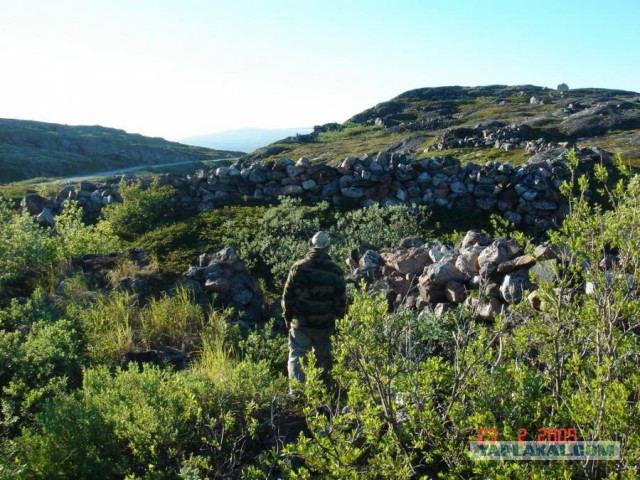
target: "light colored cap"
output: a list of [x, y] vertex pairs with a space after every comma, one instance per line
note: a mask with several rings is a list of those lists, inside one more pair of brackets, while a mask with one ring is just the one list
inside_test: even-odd
[[309, 242], [310, 248], [320, 249], [324, 249], [330, 247], [330, 241], [327, 235], [322, 231], [318, 231], [312, 238]]

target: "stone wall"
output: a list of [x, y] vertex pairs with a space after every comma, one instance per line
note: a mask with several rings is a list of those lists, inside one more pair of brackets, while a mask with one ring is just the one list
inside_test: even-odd
[[[383, 205], [420, 204], [450, 208], [472, 208], [499, 213], [515, 225], [532, 227], [540, 231], [550, 228], [566, 213], [567, 201], [559, 194], [559, 187], [568, 174], [566, 163], [567, 150], [560, 150], [544, 158], [535, 157], [523, 166], [513, 166], [509, 163], [489, 162], [484, 165], [469, 163], [463, 166], [458, 159], [446, 156], [435, 156], [415, 161], [400, 153], [381, 152], [377, 154], [346, 158], [338, 165], [311, 163], [305, 156], [295, 162], [287, 158], [281, 158], [274, 162], [259, 161], [214, 169], [209, 171], [200, 170], [188, 176], [162, 175], [159, 180], [160, 185], [171, 185], [176, 189], [175, 206], [185, 214], [195, 214], [246, 198], [258, 200], [271, 200], [281, 196], [300, 196], [310, 201], [326, 200], [336, 204], [349, 202], [364, 206], [379, 204]], [[34, 215], [49, 210], [42, 218], [43, 223], [49, 223], [68, 197], [76, 199], [83, 205], [88, 218], [96, 218], [103, 206], [120, 199], [118, 191], [121, 182], [141, 181], [133, 175], [115, 176], [100, 185], [82, 181], [79, 188], [66, 186], [50, 205], [31, 207], [40, 204], [34, 196], [26, 197], [22, 202]], [[611, 165], [611, 156], [595, 148], [584, 148], [577, 151], [582, 169], [589, 170], [595, 161]]]

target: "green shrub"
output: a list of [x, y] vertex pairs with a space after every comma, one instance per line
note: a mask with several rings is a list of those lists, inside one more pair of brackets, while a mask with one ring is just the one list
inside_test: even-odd
[[335, 213], [335, 221], [329, 232], [334, 242], [333, 252], [335, 256], [341, 260], [347, 258], [350, 250], [361, 244], [368, 244], [377, 249], [396, 247], [402, 239], [410, 236], [423, 235], [427, 234], [427, 223], [430, 214], [427, 208], [422, 206], [415, 207], [399, 206], [381, 207], [376, 205], [349, 211]]
[[28, 212], [14, 213], [6, 201], [0, 198], [0, 286], [13, 281], [25, 281], [35, 285], [47, 283], [59, 263], [65, 259], [90, 253], [103, 254], [117, 250], [119, 242], [112, 232], [108, 223], [100, 222], [94, 226], [83, 225], [81, 207], [75, 202], [68, 204], [62, 214], [56, 217], [56, 230], [40, 227]]
[[49, 230], [38, 226], [28, 212], [14, 213], [6, 200], [0, 197], [0, 287], [9, 282], [21, 279], [28, 279], [36, 283], [51, 272], [53, 266], [61, 259], [60, 239]]
[[176, 478], [180, 472], [196, 472], [204, 478], [228, 478], [237, 472], [238, 466], [252, 461], [259, 444], [254, 439], [261, 424], [266, 421], [281, 402], [282, 381], [274, 381], [263, 365], [241, 362], [236, 364], [226, 363], [222, 369], [210, 370], [211, 365], [179, 373], [150, 368], [141, 370], [119, 371], [113, 376], [107, 368], [85, 370], [82, 390], [75, 396], [63, 394], [54, 397], [37, 417], [35, 427], [24, 430], [20, 437], [5, 443], [2, 450], [7, 463], [21, 469], [21, 478], [122, 478], [128, 475], [147, 479]]
[[131, 239], [175, 217], [175, 211], [171, 201], [175, 193], [174, 189], [168, 185], [160, 187], [153, 185], [143, 190], [139, 184], [134, 183], [130, 185], [122, 184], [119, 192], [122, 198], [122, 203], [113, 203], [105, 207], [103, 211], [106, 219], [115, 233], [124, 239]]
[[110, 223], [101, 221], [94, 225], [85, 225], [82, 220], [82, 207], [75, 201], [66, 204], [62, 213], [56, 217], [55, 231], [59, 234], [61, 241], [60, 251], [59, 256], [64, 258], [73, 257], [78, 257], [87, 254], [105, 254], [117, 251], [119, 247], [119, 243], [118, 239], [113, 232]]
[[29, 420], [40, 407], [43, 401], [53, 394], [80, 385], [80, 369], [83, 363], [81, 337], [73, 321], [62, 318], [50, 302], [47, 294], [41, 290], [36, 290], [31, 297], [23, 303], [13, 300], [8, 308], [0, 311], [0, 360], [2, 367], [0, 374], [0, 389], [2, 393], [2, 412], [4, 428], [12, 431]]
[[202, 223], [199, 216], [164, 226], [147, 232], [137, 239], [136, 243], [143, 247], [158, 260], [163, 267], [176, 271], [185, 271], [189, 266], [194, 264], [195, 260], [205, 247], [201, 239], [202, 233]]

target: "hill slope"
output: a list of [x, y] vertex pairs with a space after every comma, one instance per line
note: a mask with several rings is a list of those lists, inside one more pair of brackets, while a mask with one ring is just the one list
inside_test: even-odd
[[137, 134], [129, 134], [122, 130], [95, 126], [73, 126], [22, 120], [0, 119], [0, 183], [39, 177], [54, 177], [90, 173], [105, 170], [141, 165], [153, 165], [184, 161], [186, 162], [238, 157], [244, 152], [221, 151], [189, 146], [156, 138], [147, 137]]
[[354, 156], [386, 150], [410, 153], [418, 158], [446, 154], [455, 156], [464, 161], [508, 160], [515, 164], [522, 163], [535, 154], [553, 150], [558, 141], [599, 147], [614, 152], [619, 152], [634, 165], [640, 165], [640, 93], [603, 89], [581, 89], [561, 91], [535, 86], [498, 86], [425, 88], [409, 91], [358, 114], [343, 124], [330, 124], [315, 128], [312, 134], [283, 139], [244, 158], [249, 161], [278, 156], [299, 157], [304, 155], [315, 161], [339, 162], [347, 156]]
[[311, 132], [312, 128], [291, 128], [275, 129], [253, 128], [244, 128], [191, 137], [180, 140], [185, 144], [210, 148], [236, 150], [250, 152], [280, 139], [298, 134], [307, 134]]

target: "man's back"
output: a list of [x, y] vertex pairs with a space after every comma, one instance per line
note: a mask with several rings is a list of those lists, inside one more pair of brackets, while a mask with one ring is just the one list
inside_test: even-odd
[[307, 257], [295, 263], [290, 272], [284, 289], [283, 310], [285, 320], [294, 327], [331, 328], [335, 327], [335, 319], [343, 316], [345, 312], [346, 298], [344, 275], [339, 266], [334, 263], [326, 252], [315, 250], [311, 250]]

